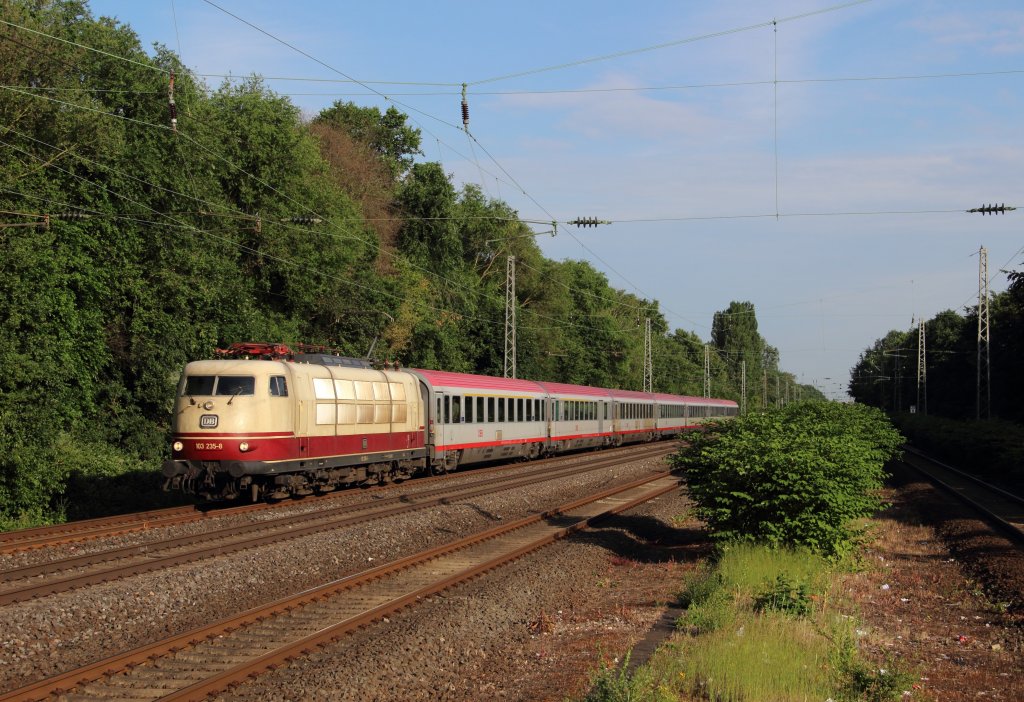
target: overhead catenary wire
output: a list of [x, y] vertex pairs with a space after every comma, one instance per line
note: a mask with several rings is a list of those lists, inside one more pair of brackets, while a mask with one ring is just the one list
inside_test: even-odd
[[[841, 213], [832, 212], [826, 213], [791, 213], [785, 216], [835, 216], [858, 215], [881, 214], [914, 214], [927, 213], [948, 212], [941, 210], [920, 210], [911, 212], [863, 212]], [[703, 219], [709, 219], [701, 217], [687, 217], [685, 218], [672, 218], [668, 220], [636, 220], [639, 221], [681, 221]], [[727, 219], [737, 218], [737, 216], [731, 216], [723, 217], [719, 216], [710, 219]], [[774, 215], [770, 214], [762, 216], [774, 216], [778, 217], [780, 213], [776, 212]], [[618, 220], [621, 221], [630, 221], [628, 220]]]
[[763, 28], [778, 23], [795, 21], [818, 15], [837, 11], [872, 2], [872, 0], [854, 0], [848, 2], [787, 17], [685, 38], [643, 47], [615, 52], [548, 66], [536, 68], [469, 82], [470, 86], [492, 83], [547, 72], [562, 70], [579, 66], [683, 45]]

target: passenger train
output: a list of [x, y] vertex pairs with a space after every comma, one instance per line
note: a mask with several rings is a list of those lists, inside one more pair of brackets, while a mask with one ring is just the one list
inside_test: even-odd
[[707, 420], [737, 415], [737, 403], [727, 400], [630, 391], [421, 369], [377, 368], [371, 362], [277, 344], [235, 344], [216, 359], [187, 363], [178, 386], [172, 425], [172, 458], [164, 463], [165, 489], [179, 489], [211, 499], [233, 499], [245, 494], [254, 501], [330, 491], [342, 486], [381, 482], [426, 473], [447, 472], [466, 465], [511, 458], [530, 459], [578, 450], [658, 440], [694, 429]]

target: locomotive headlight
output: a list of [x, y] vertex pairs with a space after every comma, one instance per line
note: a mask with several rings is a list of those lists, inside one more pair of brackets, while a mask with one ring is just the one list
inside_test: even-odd
[[183, 442], [179, 441], [175, 441], [172, 445], [172, 448], [174, 452], [178, 452], [182, 451], [184, 446]]
[[248, 442], [241, 442], [239, 445], [239, 449], [241, 452], [245, 452], [249, 450], [249, 446]]

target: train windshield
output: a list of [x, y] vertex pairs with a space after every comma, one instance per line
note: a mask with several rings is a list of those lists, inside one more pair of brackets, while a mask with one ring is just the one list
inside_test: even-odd
[[226, 396], [247, 395], [254, 395], [255, 378], [251, 376], [226, 376], [196, 375], [198, 376], [187, 376], [183, 396], [201, 396], [222, 395]]

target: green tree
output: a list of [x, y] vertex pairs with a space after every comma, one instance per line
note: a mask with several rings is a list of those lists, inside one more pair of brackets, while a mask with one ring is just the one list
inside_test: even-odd
[[391, 105], [383, 114], [377, 107], [359, 106], [351, 102], [336, 101], [332, 106], [321, 111], [314, 122], [329, 124], [340, 128], [357, 141], [368, 145], [388, 164], [396, 178], [408, 172], [412, 166], [416, 155], [421, 155], [421, 134], [419, 130], [407, 124], [407, 116]]

